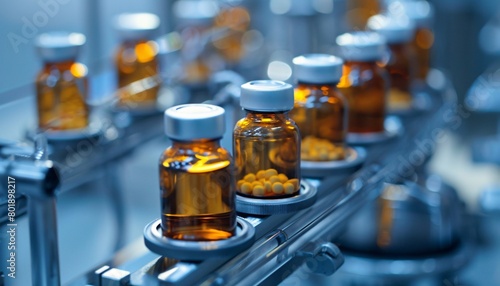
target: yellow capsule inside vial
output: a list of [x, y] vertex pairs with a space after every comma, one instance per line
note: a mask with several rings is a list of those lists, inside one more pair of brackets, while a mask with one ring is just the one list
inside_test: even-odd
[[236, 124], [233, 134], [233, 151], [237, 171], [236, 180], [244, 180], [248, 182], [256, 180], [263, 184], [262, 187], [255, 185], [250, 195], [244, 184], [237, 191], [242, 195], [267, 199], [291, 196], [299, 192], [299, 184], [294, 185], [295, 190], [285, 194], [283, 187], [283, 183], [290, 179], [300, 180], [300, 138], [298, 128], [294, 121], [289, 118], [288, 112], [293, 106], [293, 87], [286, 83], [275, 81], [254, 81], [242, 85], [241, 99], [240, 103], [247, 115]]

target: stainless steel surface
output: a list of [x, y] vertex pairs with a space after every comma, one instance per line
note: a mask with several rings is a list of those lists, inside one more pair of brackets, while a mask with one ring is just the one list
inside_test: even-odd
[[[32, 273], [34, 284], [43, 286], [60, 285], [60, 276], [57, 229], [56, 208], [56, 191], [59, 185], [59, 180], [58, 175], [51, 161], [43, 160], [38, 160], [35, 158], [26, 157], [16, 158], [13, 153], [9, 159], [0, 159], [3, 168], [0, 168], [0, 175], [11, 177], [15, 180], [16, 189], [28, 196], [28, 207], [31, 249]], [[17, 229], [17, 224], [7, 224], [8, 227], [12, 226]], [[45, 156], [37, 154], [42, 158]]]
[[102, 279], [101, 275], [112, 268], [107, 265], [105, 265], [99, 268], [100, 269], [95, 270], [89, 282], [96, 286], [102, 286], [102, 282], [101, 284]]
[[101, 275], [101, 285], [104, 286], [124, 286], [129, 285], [130, 279], [130, 272], [122, 270], [115, 268], [111, 268], [113, 269], [108, 270]]
[[313, 273], [329, 276], [333, 274], [343, 265], [344, 261], [344, 257], [339, 248], [335, 245], [331, 243], [323, 243], [316, 248], [312, 253], [298, 253], [297, 256], [303, 256], [313, 258], [306, 261], [306, 264], [310, 271], [315, 272]]
[[445, 251], [454, 247], [459, 241], [459, 230], [463, 227], [460, 218], [463, 211], [457, 195], [453, 190], [445, 189], [431, 190], [415, 183], [406, 181], [400, 184], [385, 185], [380, 198], [362, 209], [355, 215], [346, 229], [340, 241], [342, 248], [366, 254], [380, 254], [397, 256], [424, 255]]

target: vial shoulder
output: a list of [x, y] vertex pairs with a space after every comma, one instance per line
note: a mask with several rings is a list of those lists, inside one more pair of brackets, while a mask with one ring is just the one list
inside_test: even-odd
[[246, 119], [241, 119], [236, 125], [233, 134], [236, 137], [259, 137], [263, 138], [274, 137], [293, 137], [298, 132], [298, 128], [296, 124], [293, 120], [288, 117], [286, 117], [279, 120], [269, 121], [270, 122], [262, 121], [254, 121]]

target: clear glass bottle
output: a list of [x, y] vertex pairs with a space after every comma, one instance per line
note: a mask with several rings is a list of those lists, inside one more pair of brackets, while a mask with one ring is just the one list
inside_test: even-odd
[[252, 81], [242, 85], [240, 102], [241, 106], [246, 112], [246, 117], [238, 121], [233, 131], [233, 153], [235, 158], [237, 189], [238, 193], [245, 196], [261, 198], [277, 198], [293, 196], [299, 192], [300, 188], [300, 137], [299, 130], [294, 121], [290, 119], [288, 113], [293, 107], [293, 87], [283, 82], [268, 80]]
[[353, 133], [376, 133], [384, 131], [384, 123], [386, 112], [386, 99], [389, 86], [389, 78], [386, 70], [378, 66], [377, 62], [382, 59], [386, 51], [386, 46], [384, 38], [378, 34], [373, 32], [354, 32], [344, 34], [339, 36], [336, 41], [341, 55], [344, 60], [343, 74], [338, 87], [348, 101], [349, 109], [348, 132]]
[[76, 130], [86, 128], [89, 122], [89, 108], [86, 102], [88, 92], [87, 77], [87, 70], [86, 66], [75, 61], [81, 48], [85, 43], [86, 39], [83, 34], [75, 33], [53, 32], [40, 35], [36, 38], [35, 45], [40, 56], [44, 62], [44, 66], [37, 76], [36, 83], [38, 122], [39, 130], [60, 131]]
[[221, 147], [220, 140], [225, 131], [224, 109], [213, 105], [203, 104], [187, 104], [170, 108], [165, 111], [165, 128], [166, 134], [172, 141], [172, 146], [166, 149], [160, 159], [160, 180], [163, 236], [174, 239], [193, 241], [212, 241], [230, 238], [235, 234], [236, 226], [234, 169], [233, 160], [228, 151]]
[[326, 161], [341, 160], [345, 158], [345, 143], [347, 128], [347, 102], [336, 87], [341, 77], [343, 61], [339, 58], [324, 54], [308, 54], [293, 59], [295, 77], [298, 83], [295, 92], [295, 101], [294, 108], [290, 113], [291, 118], [295, 121], [299, 128], [302, 139], [301, 148], [301, 159], [307, 161]]
[[118, 106], [134, 109], [155, 106], [161, 83], [159, 75], [158, 52], [158, 47], [157, 43], [151, 40], [158, 28], [160, 23], [159, 19], [156, 15], [147, 13], [133, 13], [131, 14], [122, 14], [117, 17], [115, 23], [115, 27], [121, 39], [121, 43], [116, 52], [115, 59], [118, 81]]
[[377, 15], [370, 18], [368, 22], [368, 28], [381, 34], [386, 40], [389, 50], [388, 58], [382, 64], [388, 72], [390, 77], [391, 85], [388, 98], [388, 109], [391, 111], [405, 110], [411, 108], [412, 100], [411, 90], [416, 74], [417, 64], [415, 58], [415, 54], [412, 43], [414, 37], [415, 29], [414, 22], [407, 17], [403, 15], [396, 16], [387, 14], [389, 15]]

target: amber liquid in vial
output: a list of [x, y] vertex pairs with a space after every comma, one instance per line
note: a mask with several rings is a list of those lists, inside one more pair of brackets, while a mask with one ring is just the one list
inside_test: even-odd
[[364, 29], [367, 23], [369, 18], [374, 15], [379, 14], [381, 10], [380, 3], [378, 3], [382, 0], [348, 0], [346, 6], [347, 4], [347, 9], [346, 18], [352, 28], [357, 29]]
[[86, 103], [87, 87], [87, 78], [86, 80], [87, 68], [83, 65], [73, 61], [64, 61], [66, 62], [46, 63], [43, 69], [38, 75], [36, 81], [37, 100], [38, 122], [40, 130], [47, 130], [60, 131], [80, 129], [87, 127], [89, 120], [89, 109]]
[[235, 191], [234, 180], [232, 176], [233, 166], [229, 153], [219, 145], [218, 141], [201, 141], [197, 142], [174, 142], [173, 146], [167, 149], [160, 160], [160, 179], [161, 185], [162, 223], [163, 235], [174, 239], [194, 241], [209, 241], [225, 239], [229, 238], [235, 234], [236, 216], [234, 201]]
[[424, 80], [425, 82], [430, 66], [430, 54], [434, 41], [434, 34], [430, 29], [426, 28], [420, 28], [416, 30], [415, 38], [413, 44], [416, 53], [417, 65], [416, 78], [420, 80]]
[[349, 61], [344, 63], [343, 70], [343, 75], [339, 84], [338, 88], [347, 99], [349, 108], [348, 131], [354, 133], [369, 133], [382, 132], [384, 129], [384, 122], [386, 110], [386, 100], [388, 76], [385, 70], [381, 68], [374, 62], [359, 62]]
[[347, 111], [345, 99], [338, 91], [335, 84], [326, 84], [322, 85], [301, 83], [299, 82], [294, 94], [295, 98], [295, 104], [290, 115], [299, 127], [302, 140], [301, 159], [307, 161], [324, 161], [341, 160], [345, 158], [345, 141], [347, 122]]
[[159, 69], [157, 55], [157, 47], [155, 43], [145, 40], [138, 41], [125, 41], [119, 48], [116, 55], [116, 64], [118, 75], [118, 86], [120, 89], [118, 92], [118, 105], [124, 107], [137, 108], [155, 105], [160, 87]]
[[409, 44], [403, 43], [405, 44], [390, 44], [389, 47], [391, 51], [391, 55], [389, 61], [385, 66], [389, 74], [391, 82], [391, 87], [389, 92], [388, 105], [390, 109], [406, 109], [411, 107], [412, 100], [411, 89], [411, 85], [415, 75], [416, 64], [414, 61], [414, 54], [413, 47]]
[[233, 7], [222, 10], [216, 17], [214, 23], [215, 28], [227, 29], [226, 35], [214, 41], [213, 44], [219, 53], [223, 56], [226, 61], [233, 63], [239, 61], [244, 56], [245, 50], [243, 38], [250, 24], [250, 16], [247, 10], [243, 7]]
[[234, 130], [233, 146], [236, 170], [237, 191], [243, 195], [267, 198], [285, 197], [292, 196], [298, 193], [300, 189], [300, 145], [298, 127], [293, 121], [289, 119], [287, 113], [266, 113], [248, 112], [246, 117], [238, 121]]

